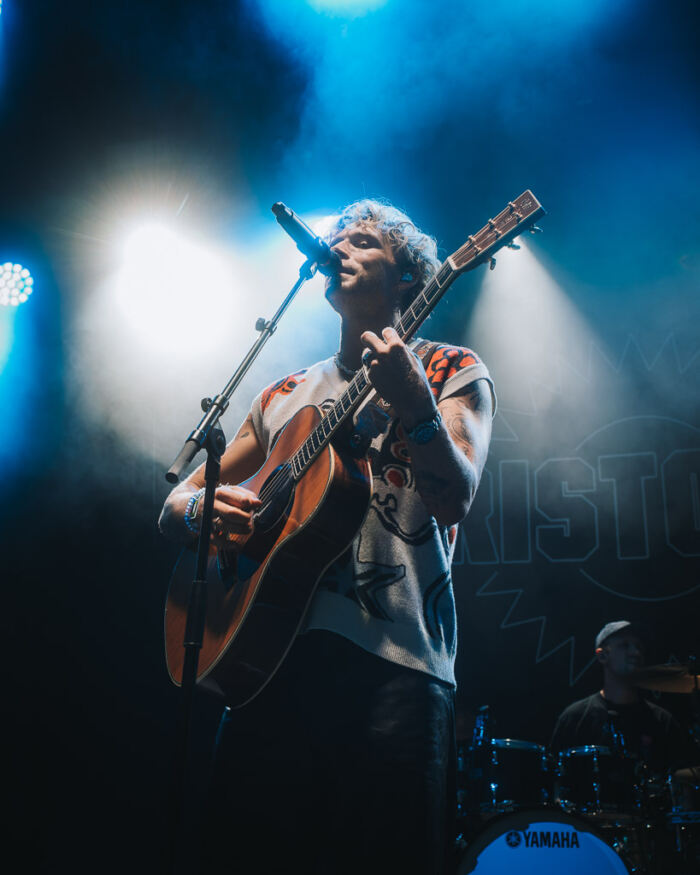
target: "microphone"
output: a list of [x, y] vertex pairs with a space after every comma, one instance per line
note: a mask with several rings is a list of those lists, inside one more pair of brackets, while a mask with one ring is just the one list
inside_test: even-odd
[[337, 274], [341, 263], [340, 258], [321, 237], [317, 236], [294, 212], [281, 202], [276, 202], [271, 208], [278, 222], [287, 233], [295, 242], [300, 252], [316, 264], [319, 271], [328, 276]]

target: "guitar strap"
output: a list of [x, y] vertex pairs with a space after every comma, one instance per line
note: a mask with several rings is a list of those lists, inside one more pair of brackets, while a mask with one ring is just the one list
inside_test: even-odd
[[426, 370], [434, 352], [440, 344], [422, 339], [418, 341], [416, 345], [411, 347], [413, 352], [419, 357], [424, 368]]

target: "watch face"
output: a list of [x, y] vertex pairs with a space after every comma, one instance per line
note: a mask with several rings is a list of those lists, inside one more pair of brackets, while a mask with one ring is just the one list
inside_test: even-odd
[[423, 443], [432, 434], [432, 430], [430, 426], [422, 425], [417, 428], [414, 437], [414, 441], [418, 443]]
[[439, 428], [438, 422], [434, 419], [427, 422], [417, 425], [411, 434], [411, 437], [414, 442], [419, 444], [426, 443], [436, 434]]
[[427, 443], [436, 435], [439, 430], [442, 418], [438, 410], [432, 419], [418, 423], [413, 429], [407, 432], [408, 438], [418, 444]]

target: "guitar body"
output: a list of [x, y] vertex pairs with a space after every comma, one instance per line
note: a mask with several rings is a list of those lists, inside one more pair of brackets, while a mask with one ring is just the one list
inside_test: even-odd
[[[355, 457], [327, 444], [296, 483], [290, 475], [288, 460], [321, 420], [320, 410], [314, 406], [303, 407], [283, 429], [263, 467], [242, 485], [259, 496], [275, 496], [257, 522], [251, 536], [236, 536], [236, 550], [218, 551], [212, 548], [207, 571], [207, 606], [204, 636], [198, 664], [197, 682], [223, 695], [230, 706], [239, 707], [254, 698], [274, 675], [296, 636], [323, 572], [350, 544], [365, 517], [371, 496], [371, 471], [368, 459]], [[165, 614], [166, 661], [172, 681], [181, 684], [185, 651], [183, 645], [190, 592], [197, 558], [192, 551], [184, 549], [170, 581]]]

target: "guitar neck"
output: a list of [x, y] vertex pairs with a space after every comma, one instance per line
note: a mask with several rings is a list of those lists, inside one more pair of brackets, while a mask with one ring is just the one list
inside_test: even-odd
[[[327, 444], [336, 432], [352, 415], [373, 388], [364, 367], [357, 371], [345, 390], [325, 415], [319, 424], [304, 442], [290, 461], [295, 479], [299, 479], [316, 456]], [[394, 324], [394, 328], [404, 342], [409, 341], [434, 308], [451, 283], [456, 279], [460, 272], [456, 270], [446, 261]]]
[[[532, 193], [527, 190], [484, 226], [477, 234], [469, 236], [466, 242], [443, 263], [435, 275], [421, 290], [395, 323], [394, 328], [404, 342], [409, 341], [433, 310], [449, 287], [459, 275], [492, 259], [495, 252], [508, 244], [518, 235], [531, 226], [545, 211]], [[289, 460], [294, 478], [298, 480], [320, 452], [355, 411], [373, 388], [367, 376], [366, 370], [363, 366], [355, 374], [344, 391], [318, 425]]]

